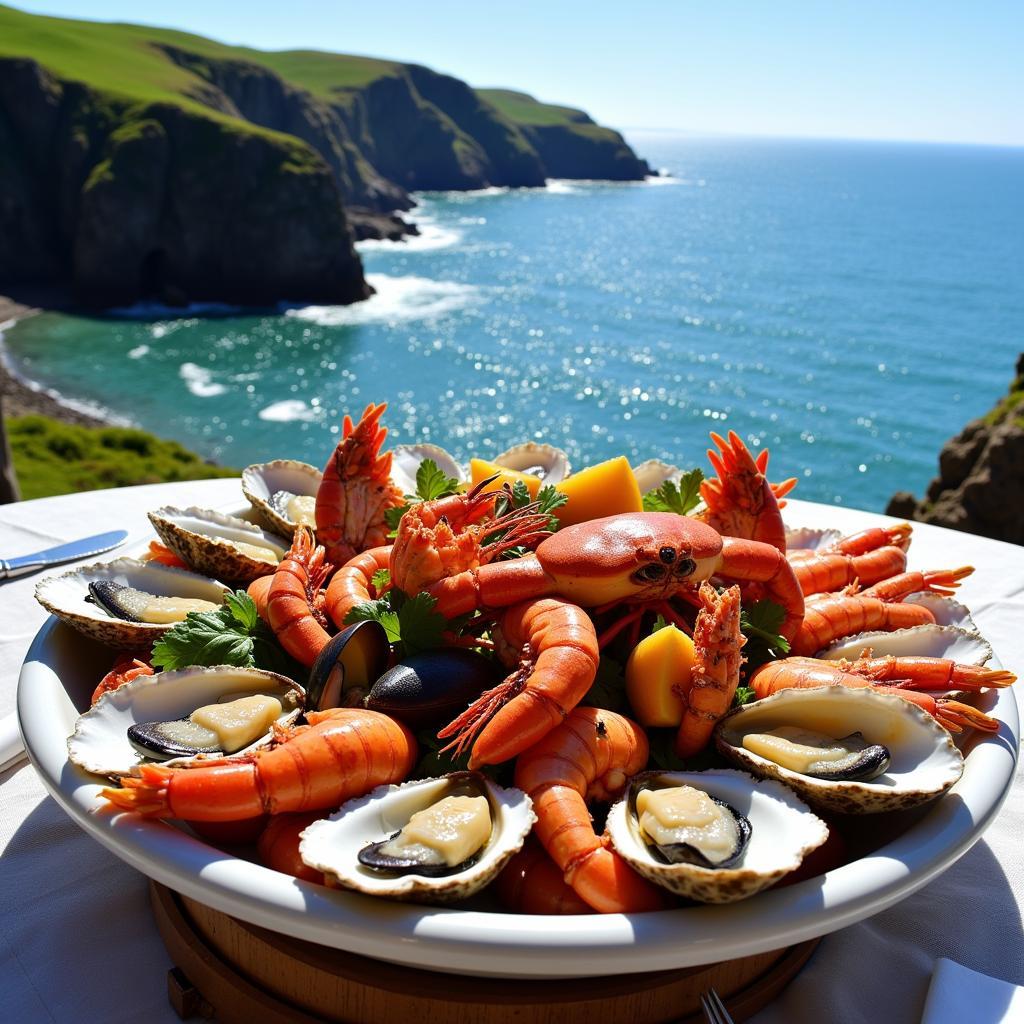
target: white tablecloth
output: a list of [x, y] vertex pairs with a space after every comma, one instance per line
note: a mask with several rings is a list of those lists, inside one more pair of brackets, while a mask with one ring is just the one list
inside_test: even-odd
[[[24, 762], [0, 775], [0, 1015], [8, 1021], [140, 1022], [173, 1024], [177, 1019], [166, 1000], [166, 972], [170, 963], [149, 913], [145, 879], [81, 832], [44, 791], [32, 768]], [[885, 913], [826, 937], [805, 969], [773, 1005], [753, 1018], [759, 1024], [800, 1024], [806, 1022], [917, 1024], [936, 959], [944, 956], [997, 978], [1024, 985], [1024, 862], [1020, 854], [1024, 828], [1024, 777], [1019, 769], [1014, 789], [996, 822], [977, 845], [938, 880]], [[11, 557], [91, 533], [124, 527], [137, 539], [149, 533], [145, 512], [165, 504], [221, 506], [241, 500], [237, 480], [218, 480], [132, 488], [26, 502], [0, 508], [0, 557]], [[1007, 669], [1024, 673], [1024, 549], [921, 525], [914, 530], [949, 549], [948, 565], [972, 563], [978, 570], [963, 586], [960, 594]], [[19, 668], [31, 639], [46, 616], [32, 597], [37, 576], [0, 584], [0, 716], [13, 711]], [[860, 529], [864, 514], [836, 509], [834, 522], [839, 529]], [[787, 518], [799, 524], [800, 502], [793, 502]]]

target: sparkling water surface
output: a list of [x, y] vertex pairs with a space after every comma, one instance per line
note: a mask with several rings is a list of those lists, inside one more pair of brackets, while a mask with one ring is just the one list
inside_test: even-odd
[[621, 453], [706, 467], [707, 432], [734, 429], [753, 446], [772, 448], [772, 479], [797, 475], [799, 497], [880, 510], [897, 488], [921, 492], [935, 473], [940, 445], [1006, 391], [1024, 335], [1024, 149], [874, 143], [688, 138], [636, 133], [629, 138], [640, 153], [671, 176], [647, 185], [555, 182], [544, 190], [428, 194], [415, 214], [425, 233], [405, 244], [365, 243], [360, 246], [376, 296], [357, 306], [289, 308], [272, 314], [191, 315], [175, 319], [154, 308], [111, 319], [42, 314], [6, 332], [8, 355], [18, 372], [231, 465], [291, 456], [322, 465], [337, 439], [341, 415], [386, 399], [391, 443], [438, 442], [463, 461], [532, 438], [565, 447], [577, 467]]

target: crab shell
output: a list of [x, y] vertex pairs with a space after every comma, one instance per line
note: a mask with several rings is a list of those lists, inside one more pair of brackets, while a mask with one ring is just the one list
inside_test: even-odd
[[[705, 903], [730, 903], [749, 897], [767, 888], [798, 867], [806, 855], [826, 841], [829, 829], [790, 789], [778, 782], [757, 779], [733, 768], [700, 772], [648, 772], [634, 777], [623, 798], [610, 809], [606, 826], [615, 850], [645, 878], [681, 896]], [[693, 786], [726, 803], [751, 822], [751, 837], [740, 863], [730, 868], [713, 868], [690, 864], [665, 864], [654, 856], [639, 829], [635, 811], [635, 789], [651, 780], [662, 781], [669, 786]]]
[[[191, 668], [139, 676], [114, 690], [106, 691], [90, 709], [78, 718], [73, 735], [68, 740], [69, 760], [89, 772], [115, 777], [130, 774], [135, 767], [150, 762], [133, 747], [126, 735], [130, 726], [155, 721], [170, 721], [185, 717], [198, 708], [217, 702], [225, 696], [234, 698], [256, 693], [268, 694], [280, 698], [284, 709], [276, 724], [284, 726], [296, 721], [304, 705], [304, 690], [292, 680], [276, 673], [255, 669], [219, 666], [210, 668]], [[231, 756], [248, 753], [270, 743], [273, 733], [269, 730], [264, 736]], [[198, 761], [209, 756], [200, 754], [193, 757], [176, 758], [159, 763], [169, 766]]]
[[[716, 746], [723, 755], [755, 775], [783, 782], [816, 808], [851, 814], [865, 814], [907, 809], [933, 799], [952, 787], [964, 771], [963, 757], [948, 734], [930, 715], [903, 699], [866, 688], [829, 687], [785, 690], [751, 704], [735, 709], [720, 722], [715, 731]], [[868, 743], [879, 743], [890, 749], [891, 763], [884, 773], [871, 781], [836, 781], [820, 779], [794, 772], [743, 748], [741, 739], [746, 733], [763, 731], [785, 725], [799, 726], [839, 738], [860, 731]]]
[[548, 444], [541, 444], [534, 442], [525, 442], [509, 449], [492, 460], [495, 465], [532, 475], [540, 478], [544, 484], [556, 484], [571, 474], [571, 466], [567, 454], [562, 450]]
[[285, 491], [301, 496], [316, 496], [322, 481], [322, 472], [312, 465], [297, 460], [274, 460], [266, 463], [249, 465], [242, 473], [242, 490], [253, 509], [255, 516], [262, 525], [284, 537], [291, 538], [294, 534], [297, 524], [284, 516], [273, 505], [270, 500], [276, 492]]
[[[347, 802], [332, 817], [314, 823], [303, 832], [299, 853], [304, 862], [341, 886], [365, 893], [402, 901], [429, 903], [446, 903], [462, 900], [484, 888], [523, 844], [536, 819], [529, 796], [517, 789], [500, 787], [479, 773], [458, 773], [454, 775], [378, 787], [365, 796]], [[492, 835], [475, 863], [455, 874], [434, 878], [413, 874], [387, 878], [360, 864], [356, 855], [367, 844], [384, 840], [402, 828], [416, 812], [442, 799], [455, 781], [461, 781], [470, 776], [476, 778], [481, 794], [488, 798], [492, 820]]]
[[234, 547], [231, 540], [272, 548], [282, 560], [288, 549], [283, 540], [242, 519], [198, 507], [183, 509], [166, 506], [147, 514], [151, 523], [163, 542], [192, 567], [218, 579], [247, 582], [275, 571], [276, 564], [252, 558]]
[[120, 558], [110, 562], [84, 566], [67, 573], [47, 577], [36, 584], [35, 599], [51, 613], [86, 636], [106, 646], [124, 650], [141, 650], [149, 647], [175, 625], [133, 622], [115, 618], [96, 605], [87, 601], [89, 583], [106, 581], [120, 583], [155, 595], [204, 599], [219, 605], [229, 590], [223, 584], [191, 572], [153, 562], [144, 562], [128, 558]]
[[622, 597], [622, 581], [649, 563], [667, 564], [661, 553], [667, 548], [672, 550], [671, 568], [655, 588], [649, 583], [636, 582], [636, 592], [646, 591], [661, 597], [660, 591], [669, 591], [677, 578], [692, 582], [708, 578], [720, 564], [722, 538], [713, 528], [691, 518], [670, 513], [648, 512], [623, 514], [594, 520], [563, 528], [539, 545], [536, 554], [543, 569], [557, 581], [560, 595], [585, 607], [592, 607]]

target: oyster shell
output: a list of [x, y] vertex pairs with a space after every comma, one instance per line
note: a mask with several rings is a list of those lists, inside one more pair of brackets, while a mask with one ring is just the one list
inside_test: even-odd
[[[963, 758], [947, 732], [926, 712], [898, 697], [871, 690], [836, 687], [785, 690], [730, 712], [715, 729], [716, 746], [723, 755], [755, 775], [784, 782], [814, 807], [844, 813], [866, 814], [909, 808], [933, 799], [951, 787], [963, 773]], [[745, 733], [761, 732], [785, 725], [795, 725], [838, 737], [860, 732], [868, 743], [885, 745], [892, 758], [884, 773], [870, 781], [855, 780], [837, 781], [816, 778], [789, 770], [742, 747]]]
[[413, 445], [398, 445], [392, 451], [391, 481], [401, 490], [402, 494], [415, 495], [417, 491], [416, 484], [416, 474], [423, 461], [430, 459], [448, 476], [463, 481], [469, 478], [468, 470], [461, 465], [445, 450], [436, 445], [425, 443]]
[[823, 660], [854, 660], [867, 648], [871, 649], [874, 656], [923, 656], [949, 659], [963, 664], [984, 665], [993, 657], [992, 647], [980, 635], [957, 627], [934, 624], [926, 624], [888, 632], [867, 632], [844, 638], [835, 642], [815, 656]]
[[[606, 826], [615, 850], [641, 875], [679, 895], [705, 903], [727, 903], [746, 898], [770, 886], [797, 867], [808, 853], [826, 841], [829, 829], [790, 789], [778, 782], [756, 779], [733, 768], [700, 772], [647, 772], [633, 778], [624, 797], [610, 809]], [[636, 813], [636, 792], [645, 787], [685, 786], [696, 788], [727, 805], [750, 822], [750, 834], [744, 853], [729, 867], [710, 867], [692, 863], [665, 864], [641, 831]]]
[[153, 562], [144, 562], [127, 558], [120, 558], [110, 562], [85, 566], [63, 574], [46, 577], [36, 584], [35, 597], [44, 608], [86, 636], [108, 646], [125, 650], [140, 650], [149, 647], [174, 625], [136, 622], [114, 617], [99, 605], [89, 600], [89, 584], [118, 584], [140, 590], [154, 595], [195, 598], [221, 603], [228, 588], [216, 581], [194, 573]]
[[[232, 699], [256, 693], [266, 693], [280, 698], [284, 711], [277, 721], [281, 726], [293, 722], [301, 712], [304, 702], [304, 692], [300, 686], [284, 676], [262, 670], [221, 666], [210, 668], [191, 668], [137, 677], [117, 689], [104, 693], [93, 707], [77, 719], [74, 733], [68, 740], [69, 760], [87, 771], [102, 775], [116, 776], [128, 774], [137, 766], [147, 762], [128, 738], [128, 728], [144, 723], [167, 722], [186, 717], [196, 709], [228, 697]], [[269, 732], [263, 737], [237, 754], [245, 753], [270, 743], [273, 733]], [[164, 764], [178, 764], [195, 758], [177, 758]]]
[[961, 603], [951, 598], [928, 592], [919, 592], [906, 597], [903, 603], [916, 604], [926, 607], [930, 610], [935, 618], [936, 624], [942, 626], [955, 626], [968, 632], [981, 635], [967, 607]]
[[[322, 473], [312, 465], [294, 460], [275, 460], [266, 463], [250, 465], [242, 473], [242, 490], [252, 507], [257, 520], [268, 529], [285, 537], [293, 537], [298, 522], [289, 512], [289, 503], [296, 497], [316, 498], [322, 479]], [[315, 528], [315, 521], [306, 524]]]
[[660, 487], [668, 480], [677, 481], [682, 474], [682, 470], [675, 466], [656, 459], [651, 459], [631, 468], [642, 495], [646, 494]]
[[[273, 572], [289, 547], [282, 539], [244, 520], [211, 510], [194, 507], [183, 509], [166, 506], [147, 514], [151, 523], [163, 542], [192, 567], [218, 579], [246, 582]], [[238, 543], [268, 550], [268, 558], [255, 557], [236, 547]]]
[[[300, 852], [303, 861], [340, 885], [368, 894], [404, 901], [442, 903], [464, 899], [486, 886], [522, 845], [536, 818], [530, 798], [520, 790], [498, 786], [478, 772], [459, 772], [452, 775], [375, 788], [366, 796], [350, 801], [328, 819], [314, 823], [302, 833]], [[491, 814], [491, 835], [482, 849], [451, 874], [435, 877], [414, 873], [400, 874], [360, 864], [359, 853], [370, 845], [389, 839], [407, 824], [414, 813], [427, 808], [456, 791], [486, 796]]]
[[570, 475], [571, 467], [567, 454], [562, 450], [547, 444], [540, 444], [533, 442], [525, 442], [509, 449], [492, 460], [494, 464], [509, 469], [539, 477], [545, 485], [557, 483]]

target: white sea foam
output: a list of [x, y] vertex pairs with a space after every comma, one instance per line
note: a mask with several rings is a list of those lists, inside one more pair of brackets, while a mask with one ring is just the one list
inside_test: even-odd
[[575, 194], [583, 190], [579, 186], [581, 182], [572, 181], [565, 179], [549, 179], [546, 184], [545, 189], [549, 194]]
[[463, 232], [438, 225], [431, 218], [416, 218], [416, 224], [420, 232], [418, 235], [408, 235], [397, 241], [382, 239], [368, 239], [356, 243], [356, 247], [360, 252], [385, 251], [396, 251], [410, 252], [431, 251], [453, 246], [461, 240]]
[[258, 416], [261, 420], [276, 422], [311, 421], [317, 418], [317, 410], [309, 406], [306, 402], [296, 399], [290, 399], [273, 403], [259, 411]]
[[148, 345], [142, 344], [133, 348], [127, 352], [128, 358], [135, 359], [140, 359], [150, 352], [150, 348]]
[[213, 374], [211, 370], [190, 362], [185, 362], [179, 368], [179, 374], [186, 385], [191, 394], [201, 398], [214, 397], [226, 392], [227, 388], [224, 385], [212, 382]]
[[439, 281], [417, 276], [392, 277], [384, 274], [367, 274], [367, 280], [376, 289], [376, 294], [362, 302], [346, 306], [308, 306], [284, 310], [286, 315], [326, 326], [372, 324], [438, 318], [480, 301], [482, 288], [452, 281]]

